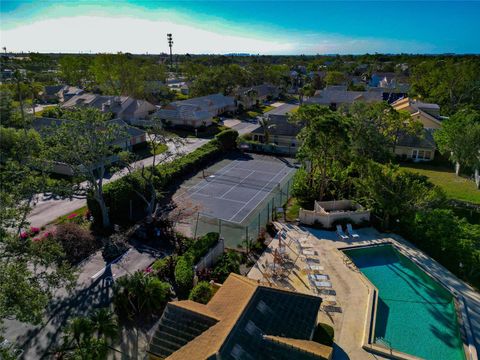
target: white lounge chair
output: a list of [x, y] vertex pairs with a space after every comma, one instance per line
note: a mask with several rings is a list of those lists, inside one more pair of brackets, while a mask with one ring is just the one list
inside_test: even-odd
[[347, 231], [349, 235], [350, 235], [352, 239], [358, 239], [360, 237], [353, 229], [351, 224], [347, 224]]
[[332, 287], [332, 283], [329, 281], [314, 281], [315, 286], [318, 288], [330, 288]]
[[337, 225], [336, 227], [337, 231], [336, 231], [338, 236], [339, 236], [341, 240], [348, 240], [349, 238], [343, 231], [342, 227], [340, 226], [342, 225]]

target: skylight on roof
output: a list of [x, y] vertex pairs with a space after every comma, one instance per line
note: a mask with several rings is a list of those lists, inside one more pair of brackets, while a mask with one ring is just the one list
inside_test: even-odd
[[252, 321], [250, 319], [245, 327], [246, 332], [249, 334], [253, 336], [258, 334], [262, 331], [255, 325], [256, 324]]
[[256, 308], [263, 314], [265, 314], [270, 311], [271, 313], [271, 310], [266, 304], [263, 300], [260, 300], [257, 305]]
[[235, 344], [231, 352], [231, 356], [235, 358], [236, 359], [241, 359], [242, 355], [246, 354], [245, 353], [245, 352], [241, 346], [237, 344]]

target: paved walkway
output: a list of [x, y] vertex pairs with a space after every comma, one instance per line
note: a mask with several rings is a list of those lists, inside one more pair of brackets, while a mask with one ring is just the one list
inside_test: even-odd
[[274, 115], [284, 115], [299, 107], [299, 105], [285, 103], [265, 113], [267, 115], [271, 114]]
[[321, 267], [321, 273], [327, 274], [336, 294], [336, 306], [341, 307], [341, 312], [328, 312], [321, 310], [319, 314], [319, 321], [332, 325], [335, 330], [335, 347], [333, 359], [382, 359], [382, 357], [368, 352], [362, 348], [367, 311], [368, 288], [364, 282], [362, 276], [348, 268], [344, 262], [343, 254], [337, 248], [354, 245], [362, 245], [385, 242], [393, 242], [398, 246], [415, 261], [426, 268], [446, 285], [458, 293], [463, 295], [467, 310], [470, 327], [476, 338], [477, 353], [479, 348], [480, 326], [480, 294], [476, 292], [468, 285], [457, 278], [442, 266], [399, 236], [378, 233], [374, 228], [359, 229], [360, 240], [344, 242], [338, 240], [335, 232], [301, 228], [291, 226], [287, 232], [287, 236], [282, 245], [287, 249], [288, 255], [294, 262], [294, 266], [286, 271], [282, 276], [274, 277], [266, 270], [272, 267], [274, 257], [279, 255], [275, 251], [279, 246], [279, 240], [275, 239], [249, 273], [248, 277], [266, 282], [270, 281], [279, 285], [301, 292], [314, 293], [309, 283], [307, 275], [304, 270], [306, 257], [301, 255], [294, 244], [289, 245], [289, 239], [302, 239], [313, 245], [311, 258], [317, 258]]

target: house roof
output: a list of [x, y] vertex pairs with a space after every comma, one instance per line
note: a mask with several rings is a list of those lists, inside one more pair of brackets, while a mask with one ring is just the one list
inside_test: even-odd
[[412, 114], [417, 112], [422, 111], [437, 119], [441, 119], [440, 114], [440, 108], [439, 104], [422, 102], [422, 101], [407, 97], [405, 98], [399, 99], [392, 104], [393, 107], [397, 109], [404, 109], [409, 110]]
[[419, 136], [403, 134], [399, 136], [397, 145], [399, 146], [419, 148], [424, 148], [435, 149], [436, 147], [433, 135], [435, 130], [436, 129], [423, 129]]
[[311, 97], [304, 102], [307, 104], [312, 104], [329, 105], [333, 103], [338, 104], [351, 104], [357, 101], [373, 102], [378, 101], [382, 101], [382, 93], [374, 91], [351, 91], [332, 89], [326, 89], [317, 91], [313, 97]]
[[61, 107], [67, 108], [88, 106], [89, 107], [93, 107], [105, 112], [111, 112], [118, 116], [129, 115], [133, 115], [138, 108], [145, 106], [151, 110], [157, 109], [154, 105], [144, 100], [138, 100], [128, 96], [109, 96], [87, 93], [75, 95], [64, 103]]
[[[321, 301], [319, 297], [296, 293], [279, 288], [261, 285], [255, 281], [235, 274], [231, 274], [207, 305], [193, 305], [191, 301], [171, 302], [167, 307], [167, 314], [163, 315], [156, 333], [150, 345], [150, 353], [160, 358], [165, 358], [170, 360], [185, 359], [189, 360], [218, 358], [225, 359], [234, 359], [236, 354], [245, 359], [324, 359], [331, 348], [321, 347], [311, 344], [310, 337], [316, 325], [317, 316]], [[208, 325], [202, 330], [193, 322], [192, 329], [175, 323], [169, 323], [169, 314], [173, 306], [183, 312], [182, 316], [187, 312], [192, 316], [196, 315], [205, 317]], [[184, 338], [170, 338], [177, 328], [182, 328]], [[184, 344], [184, 339], [191, 339]], [[178, 321], [183, 322], [183, 316]]]
[[208, 120], [214, 116], [219, 109], [230, 107], [235, 105], [234, 97], [225, 96], [221, 94], [213, 94], [207, 96], [199, 97], [181, 101], [176, 101], [169, 104], [157, 111], [156, 115], [162, 119], [171, 120], [180, 119], [200, 121]]
[[247, 87], [243, 87], [236, 90], [235, 93], [236, 94], [240, 96], [242, 95], [246, 95], [247, 91], [253, 90], [257, 92], [257, 96], [260, 97], [264, 97], [275, 94], [276, 90], [277, 92], [277, 87], [273, 85], [269, 84], [260, 84], [262, 85], [258, 85]]
[[190, 105], [194, 105], [199, 107], [204, 110], [208, 110], [214, 108], [221, 108], [229, 106], [233, 106], [235, 103], [234, 98], [229, 96], [225, 96], [221, 94], [212, 94], [210, 95], [204, 96], [185, 100], [181, 101], [172, 102], [171, 105], [175, 106], [179, 106], [187, 104]]
[[[276, 136], [274, 135], [281, 136], [290, 136], [295, 137], [301, 130], [302, 126], [288, 121], [288, 117], [285, 115], [279, 115], [269, 114], [268, 117], [272, 126], [270, 130], [270, 134]], [[252, 134], [264, 134], [263, 128], [261, 126], [252, 131]]]
[[49, 85], [44, 87], [44, 95], [51, 96], [55, 95], [66, 86], [64, 85]]

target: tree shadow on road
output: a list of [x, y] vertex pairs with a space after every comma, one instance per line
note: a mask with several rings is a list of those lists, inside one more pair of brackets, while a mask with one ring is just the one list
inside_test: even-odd
[[109, 306], [111, 297], [111, 291], [113, 284], [113, 279], [110, 266], [108, 266], [103, 274], [87, 287], [82, 289], [78, 289], [64, 297], [58, 297], [51, 301], [47, 309], [47, 317], [42, 325], [29, 330], [23, 335], [17, 338], [17, 343], [24, 351], [24, 357], [40, 359], [49, 358], [55, 350], [61, 343], [63, 329], [71, 318], [88, 315], [93, 309]]

